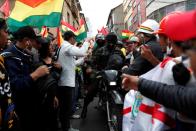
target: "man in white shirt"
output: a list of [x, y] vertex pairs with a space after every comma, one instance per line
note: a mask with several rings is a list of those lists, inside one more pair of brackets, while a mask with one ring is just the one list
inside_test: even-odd
[[75, 87], [75, 72], [76, 62], [74, 58], [75, 56], [80, 57], [85, 56], [87, 52], [90, 45], [88, 42], [84, 42], [83, 46], [80, 48], [74, 45], [76, 41], [75, 40], [75, 36], [73, 32], [69, 31], [68, 31], [64, 33], [64, 40], [65, 40], [62, 45], [59, 54], [58, 61], [61, 65], [62, 67], [62, 71], [60, 79], [58, 83], [59, 87], [59, 99], [60, 115], [60, 119], [63, 131], [70, 131], [70, 121], [72, 102], [72, 93]]

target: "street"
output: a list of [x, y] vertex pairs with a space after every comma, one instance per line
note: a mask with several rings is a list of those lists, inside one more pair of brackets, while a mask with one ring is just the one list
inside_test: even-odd
[[[72, 127], [80, 130], [81, 131], [107, 131], [107, 120], [105, 112], [97, 110], [96, 108], [95, 110], [96, 103], [97, 105], [98, 98], [95, 98], [93, 102], [89, 105], [88, 110], [87, 116], [86, 119], [73, 119], [71, 123], [72, 123]], [[80, 114], [80, 113], [82, 109], [78, 110], [76, 114]]]

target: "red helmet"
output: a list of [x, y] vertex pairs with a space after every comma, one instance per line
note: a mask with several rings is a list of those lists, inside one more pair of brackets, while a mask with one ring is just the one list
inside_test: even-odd
[[162, 19], [160, 22], [160, 26], [158, 30], [153, 33], [158, 34], [165, 34], [166, 36], [165, 29], [167, 20], [171, 18], [173, 16], [177, 16], [181, 14], [182, 14], [182, 12], [178, 12], [177, 11], [170, 13], [164, 17]]
[[184, 41], [188, 40], [192, 38], [196, 38], [196, 10], [191, 10], [193, 11], [185, 12], [184, 12], [178, 15], [171, 16], [171, 18], [166, 21], [165, 26], [166, 24], [165, 31], [166, 35], [171, 39], [175, 41]]

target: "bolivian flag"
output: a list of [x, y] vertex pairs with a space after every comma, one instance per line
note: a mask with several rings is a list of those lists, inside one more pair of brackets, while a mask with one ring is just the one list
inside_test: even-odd
[[80, 22], [80, 26], [79, 30], [75, 32], [76, 37], [77, 35], [76, 40], [79, 42], [83, 40], [87, 37], [87, 33], [85, 29], [85, 23], [83, 19], [81, 19]]
[[40, 34], [43, 36], [41, 37], [46, 37], [44, 38], [48, 37], [48, 30], [46, 26], [43, 26]]
[[134, 33], [128, 30], [122, 30], [122, 34], [121, 38], [124, 39], [129, 39], [133, 34], [134, 36]]
[[8, 19], [8, 25], [11, 31], [15, 31], [16, 30], [20, 27], [28, 25], [31, 26], [35, 27], [39, 27], [39, 28], [43, 26], [52, 27], [56, 27], [60, 25], [61, 14], [64, 0], [16, 0], [14, 9], [13, 9], [9, 18]]
[[74, 33], [78, 31], [73, 27], [73, 26], [66, 22], [62, 20], [61, 22], [62, 26], [62, 30], [63, 32], [68, 31], [72, 31]]
[[57, 44], [59, 48], [62, 44], [63, 42], [63, 40], [62, 35], [60, 30], [61, 29], [57, 28]]

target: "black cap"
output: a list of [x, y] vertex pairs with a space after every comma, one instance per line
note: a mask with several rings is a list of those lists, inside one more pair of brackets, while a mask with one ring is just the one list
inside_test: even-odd
[[35, 32], [32, 27], [28, 26], [25, 26], [20, 28], [15, 32], [13, 34], [14, 38], [18, 40], [21, 40], [26, 37], [32, 39], [36, 39], [37, 37], [35, 33]]
[[116, 44], [118, 40], [117, 37], [117, 35], [116, 34], [111, 32], [111, 33], [108, 34], [105, 39], [107, 43], [109, 43]]
[[71, 31], [66, 31], [63, 35], [64, 40], [68, 41], [70, 38], [74, 37], [75, 39], [76, 35]]

